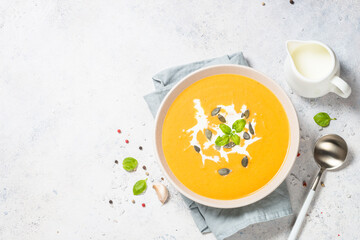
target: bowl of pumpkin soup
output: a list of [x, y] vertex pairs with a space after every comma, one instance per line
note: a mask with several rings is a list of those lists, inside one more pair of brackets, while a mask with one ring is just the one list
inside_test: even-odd
[[196, 71], [187, 76], [174, 86], [164, 99], [156, 117], [155, 136], [155, 142], [156, 154], [164, 173], [169, 181], [185, 196], [197, 202], [208, 206], [222, 208], [232, 208], [244, 206], [255, 202], [267, 196], [281, 184], [289, 173], [297, 155], [299, 142], [299, 126], [296, 112], [291, 102], [279, 85], [267, 76], [249, 67], [234, 65], [216, 65]]

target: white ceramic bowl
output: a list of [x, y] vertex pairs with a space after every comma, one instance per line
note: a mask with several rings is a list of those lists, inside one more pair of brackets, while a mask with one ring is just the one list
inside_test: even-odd
[[[296, 112], [289, 98], [278, 84], [268, 77], [261, 73], [249, 67], [234, 65], [217, 65], [201, 69], [188, 75], [178, 83], [174, 87], [167, 95], [160, 106], [155, 122], [155, 151], [163, 171], [168, 180], [175, 186], [178, 191], [190, 199], [204, 205], [220, 208], [234, 208], [244, 206], [255, 202], [265, 197], [275, 190], [285, 179], [294, 164], [298, 152], [299, 140], [299, 124]], [[167, 112], [172, 103], [181, 92], [195, 82], [204, 78], [219, 74], [235, 74], [245, 76], [257, 81], [265, 86], [274, 93], [284, 108], [289, 121], [290, 131], [290, 140], [288, 152], [280, 169], [276, 175], [264, 186], [260, 189], [251, 194], [241, 198], [232, 200], [220, 200], [204, 197], [190, 190], [176, 178], [169, 167], [164, 156], [162, 145], [162, 129], [164, 120]]]

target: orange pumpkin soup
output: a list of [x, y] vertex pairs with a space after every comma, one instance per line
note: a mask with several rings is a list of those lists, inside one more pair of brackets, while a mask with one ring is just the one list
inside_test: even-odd
[[287, 153], [289, 145], [289, 123], [285, 112], [280, 102], [272, 92], [257, 81], [243, 76], [230, 74], [223, 74], [205, 78], [194, 83], [184, 90], [175, 100], [170, 107], [164, 121], [162, 133], [162, 146], [167, 163], [174, 174], [187, 188], [200, 195], [215, 199], [228, 200], [241, 198], [258, 190], [267, 184], [277, 173], [281, 167]]

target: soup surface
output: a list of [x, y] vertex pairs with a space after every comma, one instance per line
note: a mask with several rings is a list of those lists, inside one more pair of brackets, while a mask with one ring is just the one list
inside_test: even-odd
[[280, 169], [288, 151], [289, 143], [289, 123], [285, 112], [281, 104], [274, 94], [264, 86], [256, 81], [243, 76], [230, 74], [223, 74], [205, 78], [194, 83], [183, 91], [175, 100], [170, 107], [164, 121], [162, 133], [162, 144], [165, 157], [170, 168], [179, 181], [195, 193], [209, 198], [227, 200], [241, 198], [254, 192], [266, 185], [276, 174]]

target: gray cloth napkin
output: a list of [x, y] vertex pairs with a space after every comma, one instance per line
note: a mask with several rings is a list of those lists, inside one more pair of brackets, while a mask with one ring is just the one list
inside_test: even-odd
[[[193, 218], [199, 230], [203, 233], [213, 232], [217, 239], [222, 240], [234, 234], [240, 230], [252, 224], [268, 221], [287, 216], [292, 214], [292, 209], [286, 184], [284, 181], [275, 191], [263, 199], [250, 205], [238, 208], [230, 209], [221, 209], [209, 207], [203, 205], [195, 202], [183, 196], [185, 202], [189, 208]], [[163, 99], [172, 87], [185, 76], [194, 71], [207, 66], [219, 64], [236, 64], [248, 66], [248, 64], [242, 53], [240, 52], [231, 55], [205, 60], [184, 65], [178, 66], [163, 70], [154, 76], [153, 79], [156, 91], [143, 97], [147, 103], [154, 117]]]

